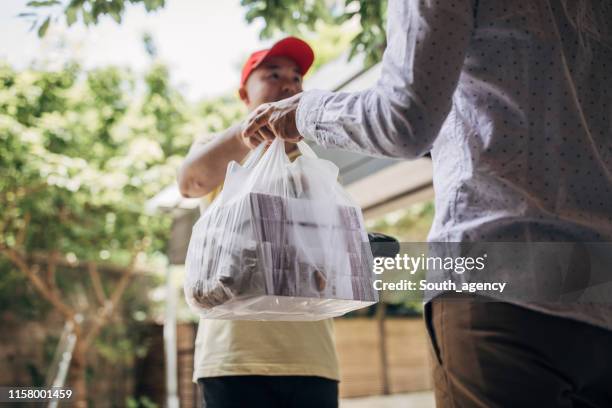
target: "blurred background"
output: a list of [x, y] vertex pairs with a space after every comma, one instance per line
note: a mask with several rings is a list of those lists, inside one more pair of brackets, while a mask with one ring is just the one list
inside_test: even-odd
[[[199, 215], [199, 200], [181, 198], [175, 183], [177, 168], [195, 138], [215, 133], [243, 118], [246, 112], [237, 95], [240, 67], [250, 52], [268, 46], [285, 35], [296, 35], [310, 42], [316, 54], [314, 67], [305, 79], [305, 88], [354, 91], [372, 86], [378, 79], [384, 42], [386, 0], [91, 0], [35, 1], [3, 0], [0, 12], [0, 320], [0, 385], [37, 386], [66, 385], [76, 391], [78, 400], [93, 406], [125, 407], [200, 406], [198, 390], [191, 380], [197, 317], [187, 309], [182, 293], [183, 265], [191, 227]], [[380, 304], [336, 319], [336, 334], [342, 374], [340, 390], [343, 407], [433, 406], [425, 330], [421, 320], [421, 303], [397, 296], [384, 296]], [[424, 242], [433, 217], [431, 163], [427, 156], [412, 162], [372, 158], [335, 150], [315, 148], [318, 154], [338, 164], [342, 183], [363, 209], [369, 231], [388, 233], [405, 242]]]

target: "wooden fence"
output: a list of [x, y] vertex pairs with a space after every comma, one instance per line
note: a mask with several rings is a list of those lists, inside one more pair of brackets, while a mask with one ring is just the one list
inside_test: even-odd
[[[381, 394], [383, 390], [383, 382], [382, 367], [380, 355], [380, 341], [375, 319], [336, 319], [335, 323], [336, 333], [336, 341], [341, 371], [340, 397], [351, 397], [375, 395]], [[428, 344], [427, 334], [421, 319], [387, 318], [385, 324], [387, 343], [388, 378], [391, 393], [408, 392], [430, 389], [431, 383], [427, 348]]]
[[[340, 397], [345, 398], [363, 396], [378, 395], [383, 392], [383, 384], [382, 365], [380, 355], [380, 340], [375, 320], [365, 318], [335, 319], [336, 341], [341, 372]], [[391, 394], [431, 389], [431, 383], [427, 348], [428, 344], [427, 334], [421, 319], [395, 318], [387, 318], [385, 322], [387, 341], [388, 380]], [[200, 407], [200, 392], [192, 381], [194, 344], [197, 324], [178, 324], [177, 333], [179, 387], [179, 396], [182, 408]], [[163, 355], [163, 350], [150, 350], [157, 355]], [[150, 395], [159, 395], [155, 391]]]

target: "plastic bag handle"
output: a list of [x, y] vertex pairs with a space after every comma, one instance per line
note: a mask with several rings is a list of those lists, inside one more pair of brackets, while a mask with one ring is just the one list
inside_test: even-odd
[[302, 155], [306, 157], [314, 158], [318, 158], [317, 154], [314, 151], [307, 143], [302, 140], [297, 143], [297, 146]]
[[[266, 149], [266, 143], [260, 143], [257, 147], [249, 152], [246, 159], [242, 165], [243, 168], [252, 169], [257, 164], [259, 160], [262, 156]], [[297, 143], [298, 149], [303, 156], [313, 158], [318, 158], [317, 154], [314, 151], [306, 142], [302, 141]]]
[[242, 165], [243, 168], [247, 168], [249, 169], [254, 167], [262, 155], [265, 149], [265, 143], [260, 143], [257, 147], [249, 152], [246, 159]]

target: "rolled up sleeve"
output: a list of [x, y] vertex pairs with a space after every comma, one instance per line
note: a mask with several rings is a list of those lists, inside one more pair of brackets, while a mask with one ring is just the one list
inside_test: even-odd
[[475, 0], [390, 0], [388, 8], [387, 37], [388, 44], [383, 57], [381, 76], [374, 87], [360, 92], [334, 92], [315, 90], [303, 92], [297, 111], [297, 127], [302, 136], [325, 147], [345, 149], [376, 156], [403, 158], [416, 158], [429, 151], [451, 107], [452, 99], [460, 75], [473, 27]]

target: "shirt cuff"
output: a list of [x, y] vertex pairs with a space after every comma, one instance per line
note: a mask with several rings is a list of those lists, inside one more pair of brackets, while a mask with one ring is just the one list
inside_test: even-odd
[[299, 133], [307, 140], [311, 140], [318, 144], [324, 144], [325, 142], [322, 137], [322, 135], [317, 135], [317, 127], [323, 112], [324, 106], [323, 106], [325, 98], [332, 92], [320, 90], [310, 90], [302, 93], [296, 113], [296, 123]]

